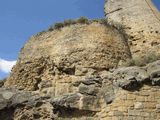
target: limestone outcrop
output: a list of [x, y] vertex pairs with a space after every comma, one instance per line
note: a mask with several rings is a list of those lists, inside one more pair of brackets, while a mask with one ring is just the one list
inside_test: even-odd
[[142, 56], [154, 51], [158, 53], [160, 53], [160, 40], [159, 42], [160, 36], [160, 13], [157, 8], [156, 8], [152, 2], [152, 0], [107, 0], [106, 4], [105, 5], [105, 11], [106, 17], [111, 24], [118, 25], [122, 25], [125, 27], [125, 31], [130, 37], [130, 39], [128, 40], [131, 52], [133, 57], [135, 57]]

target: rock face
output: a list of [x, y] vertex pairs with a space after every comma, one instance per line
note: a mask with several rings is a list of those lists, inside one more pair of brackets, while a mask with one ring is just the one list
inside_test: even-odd
[[154, 5], [151, 0], [107, 0], [106, 4], [105, 5], [105, 13], [108, 20], [113, 24], [119, 24], [124, 26], [125, 28], [125, 32], [130, 36], [129, 43], [132, 55], [134, 56], [132, 57], [142, 56], [154, 51], [158, 53], [160, 53], [160, 40], [159, 42], [160, 36], [160, 14], [156, 7]]
[[0, 119], [3, 120], [36, 120], [43, 119], [50, 120], [54, 118], [55, 118], [53, 111], [53, 107], [52, 106], [48, 100], [47, 98], [41, 97], [40, 96], [36, 94], [32, 94], [31, 92], [16, 90], [18, 89], [8, 88], [0, 88]]
[[150, 70], [159, 65], [160, 61], [158, 61], [149, 64], [143, 68], [137, 67], [127, 67], [119, 68], [107, 73], [105, 73], [102, 75], [92, 75], [80, 80], [75, 81], [72, 85], [76, 87], [77, 91], [72, 93], [67, 93], [60, 96], [44, 95], [35, 92], [20, 90], [12, 88], [0, 88], [0, 119], [5, 120], [25, 120], [61, 120], [65, 119], [76, 120], [84, 120], [88, 119], [95, 120], [101, 120], [120, 119], [124, 120], [131, 119], [141, 119], [139, 120], [148, 119], [152, 119], [156, 120], [160, 119], [160, 113], [159, 115], [160, 107], [159, 101], [160, 99], [160, 77], [159, 75], [160, 67], [157, 67], [151, 74]]
[[[51, 31], [44, 31], [32, 36], [20, 51], [19, 58], [16, 64], [13, 68], [10, 77], [0, 82], [0, 120], [136, 120], [160, 120], [160, 60], [148, 64], [142, 67], [134, 66], [126, 67], [122, 66], [125, 61], [133, 57], [146, 55], [148, 53], [154, 51], [160, 53], [159, 49], [160, 47], [159, 41], [160, 37], [160, 27], [159, 14], [153, 5], [150, 0], [107, 0], [105, 7], [105, 11], [109, 23], [105, 24], [99, 20], [94, 20], [88, 23], [83, 23], [73, 24]], [[124, 31], [119, 30], [122, 27]]]
[[[59, 86], [61, 90], [61, 85], [65, 87], [65, 92], [73, 91], [71, 86], [67, 84], [70, 84], [75, 79], [79, 79], [78, 76], [82, 76], [89, 75], [97, 73], [98, 74], [109, 69], [117, 67], [120, 60], [124, 60], [130, 57], [130, 51], [127, 45], [127, 42], [124, 36], [114, 28], [108, 25], [104, 25], [97, 22], [94, 22], [88, 25], [86, 24], [78, 24], [65, 27], [60, 30], [48, 31], [39, 33], [31, 37], [21, 50], [20, 52], [18, 61], [15, 67], [14, 67], [10, 76], [5, 84], [6, 86], [10, 86], [27, 90], [35, 90], [39, 89], [38, 83], [40, 85], [42, 81], [48, 80], [52, 81], [51, 86]], [[61, 94], [56, 92], [55, 95]], [[58, 90], [57, 88], [54, 89]]]

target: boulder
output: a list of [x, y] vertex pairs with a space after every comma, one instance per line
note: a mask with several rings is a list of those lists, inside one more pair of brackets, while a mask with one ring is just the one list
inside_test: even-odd
[[120, 87], [124, 89], [136, 89], [136, 87], [141, 85], [143, 83], [149, 80], [149, 76], [145, 70], [139, 68], [139, 67], [133, 66], [135, 67], [124, 67], [116, 69], [112, 74], [111, 72], [108, 76], [108, 79], [113, 81], [113, 84]]
[[152, 79], [152, 84], [155, 85], [160, 85], [160, 60], [159, 59], [158, 61], [148, 64], [146, 68], [147, 69], [147, 73], [149, 74], [151, 81]]

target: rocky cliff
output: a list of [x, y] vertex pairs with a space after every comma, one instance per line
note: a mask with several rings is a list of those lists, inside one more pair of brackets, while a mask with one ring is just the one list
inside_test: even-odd
[[107, 0], [105, 7], [106, 19], [92, 20], [85, 22], [78, 22], [72, 21], [72, 24], [67, 22], [67, 25], [60, 26], [59, 28], [41, 32], [31, 37], [20, 51], [18, 60], [16, 64], [13, 68], [10, 76], [5, 81], [0, 83], [0, 120], [83, 120], [132, 120], [136, 119], [143, 120], [156, 120], [160, 119], [160, 60], [154, 59], [151, 64], [147, 62], [143, 67], [134, 66], [126, 67], [126, 63], [133, 58], [146, 55], [150, 52], [160, 53], [159, 49], [160, 31], [159, 13], [150, 1], [133, 1], [131, 0], [127, 2], [122, 0]]

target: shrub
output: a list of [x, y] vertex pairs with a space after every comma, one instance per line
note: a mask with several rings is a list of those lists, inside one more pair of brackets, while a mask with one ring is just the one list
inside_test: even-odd
[[81, 17], [77, 19], [76, 22], [77, 23], [86, 24], [90, 23], [89, 22], [88, 18], [84, 17]]
[[68, 20], [64, 20], [63, 25], [64, 26], [68, 26], [73, 24], [77, 24], [76, 23], [74, 20], [70, 19]]
[[101, 20], [100, 18], [100, 23], [104, 25], [108, 25], [108, 20], [106, 18], [102, 18]]
[[64, 24], [62, 23], [55, 23], [54, 25], [54, 29], [59, 29], [65, 26], [62, 25]]
[[49, 31], [53, 31], [54, 29], [53, 25], [50, 25], [48, 28]]
[[89, 19], [85, 17], [81, 17], [75, 20], [70, 19], [66, 20], [62, 21], [64, 22], [59, 23], [55, 23], [54, 26], [50, 25], [48, 29], [49, 31], [53, 31], [54, 29], [58, 29], [62, 28], [66, 26], [68, 26], [79, 23], [82, 24], [90, 24], [94, 22], [96, 22], [102, 24], [106, 26], [108, 26], [108, 25], [117, 29], [122, 29], [122, 26], [118, 25], [120, 24], [115, 25], [109, 24], [107, 19], [105, 18], [96, 18], [93, 20], [87, 20]]

